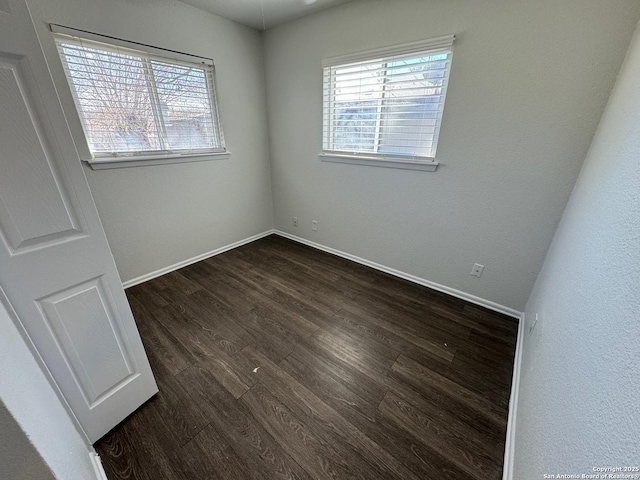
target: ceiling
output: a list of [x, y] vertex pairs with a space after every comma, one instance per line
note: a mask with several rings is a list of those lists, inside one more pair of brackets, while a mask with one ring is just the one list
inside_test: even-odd
[[185, 3], [234, 21], [261, 30], [266, 29], [280, 24], [340, 4], [345, 3], [351, 0], [179, 0]]

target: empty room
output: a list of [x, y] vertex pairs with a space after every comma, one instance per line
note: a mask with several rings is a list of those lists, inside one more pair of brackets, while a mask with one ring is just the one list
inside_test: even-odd
[[631, 0], [0, 0], [0, 478], [11, 480], [386, 479], [431, 480], [640, 479], [640, 32], [640, 2]]

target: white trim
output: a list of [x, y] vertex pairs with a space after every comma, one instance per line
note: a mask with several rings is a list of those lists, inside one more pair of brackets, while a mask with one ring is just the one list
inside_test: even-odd
[[108, 480], [106, 473], [104, 469], [100, 458], [98, 454], [94, 452], [90, 452], [89, 454], [92, 465], [93, 465], [97, 480]]
[[229, 151], [221, 153], [174, 154], [159, 156], [130, 156], [99, 157], [89, 160], [84, 160], [94, 170], [147, 166], [156, 165], [206, 161], [227, 159], [231, 156]]
[[450, 295], [489, 309], [518, 319], [522, 317], [523, 313], [516, 310], [453, 288], [430, 281], [341, 251], [276, 229], [271, 229], [251, 237], [241, 240], [220, 248], [174, 264], [124, 282], [123, 288], [128, 288], [150, 280], [200, 261], [263, 238], [272, 234], [276, 234], [294, 241], [341, 257], [412, 282]]
[[373, 59], [380, 57], [386, 57], [419, 52], [429, 50], [451, 48], [456, 38], [455, 34], [450, 34], [442, 36], [388, 47], [384, 47], [370, 50], [322, 59], [322, 68]]
[[513, 480], [514, 457], [515, 449], [515, 441], [518, 403], [520, 388], [520, 384], [522, 364], [522, 358], [524, 346], [525, 318], [524, 312], [520, 318], [518, 332], [511, 390], [505, 447], [503, 467], [503, 480]]
[[522, 317], [523, 313], [516, 310], [453, 288], [430, 281], [389, 267], [320, 244], [276, 229], [272, 229], [228, 245], [157, 270], [122, 283], [124, 289], [128, 288], [150, 280], [200, 261], [263, 238], [272, 234], [276, 234], [294, 241], [341, 257], [412, 282], [441, 292], [517, 319]]
[[264, 232], [244, 239], [208, 252], [157, 270], [141, 276], [134, 278], [123, 283], [123, 288], [125, 289], [153, 279], [184, 267], [225, 252], [260, 239], [277, 232], [273, 230], [268, 230]]
[[[435, 38], [335, 57], [323, 60], [323, 106], [322, 151], [320, 156], [323, 161], [427, 171], [435, 171], [437, 167], [435, 157], [445, 104], [452, 60], [455, 34]], [[356, 145], [360, 150], [356, 152], [340, 147], [335, 137], [336, 119], [340, 117], [340, 86], [343, 78], [352, 81], [355, 76], [373, 74], [367, 66], [374, 66], [383, 82], [370, 84], [375, 91], [370, 101], [377, 103], [374, 129], [375, 141], [371, 153], [362, 145]], [[411, 96], [438, 101], [428, 104], [435, 108], [431, 113], [435, 114], [433, 134], [428, 134], [420, 124], [411, 122], [405, 126], [417, 137], [415, 146], [409, 148], [409, 155], [397, 154], [406, 148], [399, 139], [391, 140], [388, 149], [395, 150], [395, 154], [387, 155], [380, 153], [380, 136], [383, 132], [387, 120], [394, 121], [397, 114], [391, 111], [383, 113], [381, 109], [387, 104], [388, 94], [386, 86], [389, 80], [401, 91], [413, 91]], [[402, 59], [417, 61], [422, 65], [443, 63], [441, 86], [434, 85], [427, 91], [423, 85], [418, 90], [413, 81], [389, 65]], [[361, 99], [367, 88], [362, 85], [354, 85], [354, 94]], [[418, 155], [418, 151], [430, 143], [429, 155]], [[433, 57], [438, 55], [445, 57], [438, 60]]]
[[[276, 229], [273, 229], [220, 248], [136, 278], [123, 283], [123, 287], [127, 288], [152, 279], [183, 267], [225, 252], [232, 249], [265, 237], [274, 234], [297, 242], [341, 257], [412, 282], [450, 295], [503, 314], [516, 318], [519, 322], [511, 390], [505, 447], [503, 474], [503, 480], [513, 480], [513, 464], [517, 413], [524, 339], [525, 323], [525, 314], [516, 310], [464, 292], [367, 260]], [[96, 454], [96, 462], [101, 462]], [[102, 480], [102, 476], [97, 479]]]
[[342, 154], [327, 152], [319, 154], [321, 161], [326, 162], [340, 163], [381, 167], [412, 170], [431, 171], [435, 171], [440, 163], [433, 161], [424, 161], [406, 160], [394, 157], [377, 157], [354, 154]]
[[522, 316], [522, 312], [516, 310], [482, 298], [460, 291], [456, 289], [427, 280], [392, 268], [331, 248], [279, 230], [274, 230], [273, 233], [297, 242], [356, 262], [423, 286], [442, 292], [469, 302], [486, 308], [518, 319]]
[[91, 443], [87, 434], [77, 417], [71, 408], [67, 400], [37, 348], [27, 331], [22, 321], [13, 307], [1, 285], [0, 286], [0, 305], [4, 306], [9, 316], [36, 362], [41, 369], [45, 378], [59, 400], [62, 406], [69, 416], [74, 427], [87, 445], [91, 447]]
[[102, 43], [144, 52], [154, 55], [158, 55], [165, 59], [172, 59], [192, 63], [202, 63], [213, 66], [214, 64], [213, 60], [209, 58], [157, 47], [149, 45], [122, 39], [115, 37], [104, 35], [51, 23], [49, 25], [51, 31], [56, 34], [60, 34], [75, 38], [79, 38]]

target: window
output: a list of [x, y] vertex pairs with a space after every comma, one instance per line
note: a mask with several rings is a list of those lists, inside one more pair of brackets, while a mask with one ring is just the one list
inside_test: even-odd
[[63, 27], [57, 27], [56, 43], [93, 158], [90, 162], [145, 160], [150, 158], [207, 155], [225, 153], [225, 146], [217, 111], [213, 63], [209, 60], [152, 48], [144, 49], [131, 48], [123, 41], [113, 44], [86, 38], [71, 34]]
[[323, 64], [323, 157], [334, 161], [435, 170], [435, 156], [451, 64], [453, 39], [452, 35], [427, 41], [326, 60]]

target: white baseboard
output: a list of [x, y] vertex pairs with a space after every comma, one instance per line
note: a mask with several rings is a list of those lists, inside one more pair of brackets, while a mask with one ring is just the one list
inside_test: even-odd
[[522, 312], [444, 285], [439, 284], [377, 263], [305, 239], [279, 230], [272, 229], [205, 253], [168, 266], [124, 282], [123, 288], [128, 288], [153, 279], [179, 269], [260, 239], [272, 234], [276, 234], [294, 241], [356, 262], [412, 282], [450, 295], [503, 314], [516, 318], [520, 318]]
[[[279, 230], [272, 229], [259, 234], [163, 268], [123, 283], [125, 289], [222, 253], [270, 235], [275, 234], [308, 246], [354, 261], [361, 264], [412, 282], [450, 295], [497, 312], [519, 319], [518, 335], [516, 348], [507, 427], [503, 473], [503, 480], [513, 480], [513, 467], [514, 445], [519, 390], [521, 371], [521, 363], [525, 325], [525, 316], [522, 312], [470, 294], [364, 259]], [[98, 480], [107, 480], [99, 457], [96, 453], [91, 453], [94, 466]]]
[[516, 318], [520, 318], [523, 313], [516, 310], [447, 286], [439, 284], [383, 265], [325, 246], [279, 230], [274, 230], [273, 233], [289, 239], [306, 245], [353, 261], [415, 283], [450, 295], [497, 312]]
[[503, 467], [503, 480], [513, 480], [516, 425], [521, 373], [521, 365], [524, 345], [525, 323], [525, 314], [523, 313], [520, 318], [519, 323], [518, 333], [515, 356], [509, 408], [509, 414], [508, 418], [504, 460]]
[[188, 259], [132, 279], [122, 283], [123, 288], [128, 288], [174, 271], [200, 261], [220, 254], [268, 236], [274, 233], [288, 239], [353, 261], [409, 281], [447, 294], [466, 301], [515, 318], [520, 318], [523, 313], [516, 310], [480, 297], [418, 277], [356, 256], [291, 234], [280, 230], [268, 230], [258, 234]]
[[125, 289], [153, 279], [184, 267], [225, 252], [275, 233], [275, 230], [269, 230], [264, 232], [205, 253], [157, 270], [130, 280], [123, 282], [123, 288]]
[[96, 480], [108, 480], [106, 473], [104, 469], [100, 458], [98, 454], [94, 452], [90, 452], [89, 454], [92, 465], [93, 465], [96, 476]]

